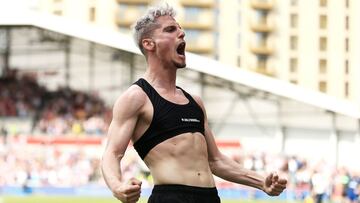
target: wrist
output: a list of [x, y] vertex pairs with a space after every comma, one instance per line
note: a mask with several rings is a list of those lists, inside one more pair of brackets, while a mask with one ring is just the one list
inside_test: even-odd
[[110, 190], [114, 193], [115, 192], [121, 187], [122, 187], [123, 183], [121, 181], [115, 180], [116, 181], [112, 181], [109, 185]]
[[266, 176], [265, 178], [262, 174], [261, 176], [261, 184], [259, 190], [260, 190], [266, 193]]

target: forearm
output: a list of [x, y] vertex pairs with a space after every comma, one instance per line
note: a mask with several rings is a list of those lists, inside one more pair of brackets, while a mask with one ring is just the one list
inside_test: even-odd
[[257, 173], [254, 171], [243, 168], [242, 166], [229, 158], [225, 156], [222, 156], [217, 159], [212, 161], [210, 161], [210, 167], [212, 171], [213, 174], [228, 181], [248, 186], [256, 188], [262, 190], [264, 190], [264, 184], [265, 178], [261, 174]]
[[122, 184], [122, 177], [121, 170], [120, 161], [122, 157], [119, 157], [115, 155], [116, 154], [110, 152], [106, 152], [103, 157], [102, 161], [102, 165], [101, 167], [103, 176], [106, 183], [109, 188], [113, 191], [117, 188]]

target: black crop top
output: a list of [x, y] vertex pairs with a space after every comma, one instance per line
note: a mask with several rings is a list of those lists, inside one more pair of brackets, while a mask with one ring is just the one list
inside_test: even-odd
[[143, 160], [150, 150], [158, 144], [168, 139], [183, 133], [192, 132], [201, 132], [204, 136], [204, 114], [201, 108], [191, 96], [191, 95], [180, 88], [189, 101], [187, 104], [176, 104], [169, 101], [160, 96], [156, 90], [144, 79], [140, 78], [135, 84], [141, 87], [145, 93], [146, 93], [152, 104], [154, 109], [152, 121], [149, 127], [141, 137], [134, 144], [134, 148]]

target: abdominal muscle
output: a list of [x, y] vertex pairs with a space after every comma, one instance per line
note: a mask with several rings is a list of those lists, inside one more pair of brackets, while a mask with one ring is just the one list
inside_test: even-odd
[[204, 137], [201, 133], [195, 132], [197, 133], [185, 133], [171, 138], [160, 143], [151, 150], [147, 155], [144, 160], [146, 164], [149, 168], [154, 180], [154, 185], [169, 184], [178, 184], [202, 187], [215, 187], [215, 185], [212, 173], [209, 167], [206, 141]]

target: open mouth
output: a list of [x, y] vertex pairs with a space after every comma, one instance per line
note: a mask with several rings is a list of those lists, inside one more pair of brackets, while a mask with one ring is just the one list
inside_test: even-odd
[[184, 56], [185, 56], [185, 51], [186, 43], [185, 42], [181, 42], [178, 46], [176, 50], [179, 55]]

